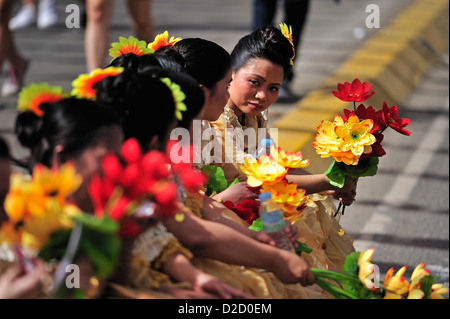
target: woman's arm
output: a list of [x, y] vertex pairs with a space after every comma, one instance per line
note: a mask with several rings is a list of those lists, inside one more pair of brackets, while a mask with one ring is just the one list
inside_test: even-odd
[[253, 298], [253, 297], [220, 281], [218, 278], [206, 273], [195, 267], [185, 255], [178, 253], [176, 253], [168, 257], [161, 269], [175, 280], [179, 282], [189, 282], [191, 285], [194, 291], [210, 293], [214, 296], [226, 299], [237, 298]]
[[311, 272], [307, 263], [293, 252], [288, 252], [254, 240], [243, 234], [227, 226], [222, 224], [201, 219], [189, 214], [185, 214], [185, 218], [181, 223], [172, 219], [165, 219], [164, 223], [168, 230], [174, 234], [184, 246], [191, 250], [197, 257], [206, 257], [219, 260], [223, 262], [232, 264], [265, 269], [274, 273], [282, 281], [286, 283], [300, 283], [304, 285], [309, 285], [314, 283], [314, 277]]

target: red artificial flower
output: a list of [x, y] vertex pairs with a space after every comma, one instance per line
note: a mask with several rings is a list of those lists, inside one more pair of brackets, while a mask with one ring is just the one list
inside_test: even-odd
[[383, 103], [382, 112], [383, 120], [393, 129], [400, 133], [404, 135], [411, 135], [411, 132], [403, 128], [410, 124], [411, 120], [407, 118], [398, 118], [398, 111], [397, 106], [394, 105], [390, 107], [388, 107], [386, 102]]
[[166, 183], [165, 185], [155, 192], [155, 198], [161, 209], [160, 214], [164, 217], [172, 217], [175, 212], [177, 207], [176, 203], [177, 199], [178, 191], [176, 184], [172, 183]]
[[346, 82], [344, 84], [338, 83], [337, 87], [337, 91], [332, 91], [332, 94], [343, 101], [348, 102], [362, 102], [366, 100], [372, 96], [375, 92], [374, 91], [370, 92], [372, 88], [373, 84], [368, 85], [368, 82], [361, 83], [361, 82], [357, 77], [352, 83]]
[[178, 173], [180, 180], [180, 181], [185, 189], [190, 192], [195, 192], [201, 189], [205, 184], [207, 180], [206, 176], [200, 171], [195, 170], [195, 169], [188, 165], [185, 169], [181, 170], [180, 169]]
[[234, 212], [241, 218], [246, 222], [251, 225], [253, 221], [259, 217], [259, 204], [254, 200], [243, 200], [243, 201], [239, 203], [236, 205], [231, 201], [226, 201], [223, 203], [226, 207]]
[[381, 144], [384, 138], [384, 135], [378, 132], [377, 131], [374, 135], [376, 139], [376, 141], [375, 143], [371, 145], [372, 149], [372, 151], [370, 153], [366, 154], [362, 154], [360, 158], [362, 159], [366, 158], [370, 156], [377, 157], [381, 157], [387, 154]]
[[151, 177], [153, 179], [157, 180], [169, 177], [170, 173], [169, 166], [167, 165], [165, 156], [161, 152], [155, 151], [150, 151], [143, 156], [141, 160], [141, 167], [144, 173]]
[[355, 115], [361, 120], [370, 119], [372, 120], [373, 124], [372, 130], [370, 132], [371, 134], [378, 131], [380, 128], [380, 122], [377, 115], [377, 111], [371, 106], [367, 107], [367, 108], [362, 104], [361, 104], [357, 107], [356, 112], [345, 109], [344, 110], [344, 115], [343, 119], [346, 123], [350, 117], [350, 116]]
[[139, 235], [142, 231], [142, 228], [140, 224], [133, 220], [125, 220], [125, 221], [121, 223], [121, 226], [119, 232], [119, 236], [122, 238], [134, 238]]
[[130, 163], [135, 163], [137, 162], [141, 159], [142, 155], [142, 151], [140, 146], [138, 142], [135, 138], [130, 138], [123, 143], [121, 150], [121, 156], [124, 160], [125, 162]]

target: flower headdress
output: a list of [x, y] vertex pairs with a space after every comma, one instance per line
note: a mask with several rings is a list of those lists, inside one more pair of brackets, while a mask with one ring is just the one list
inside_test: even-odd
[[84, 98], [94, 100], [96, 99], [96, 91], [94, 85], [101, 81], [105, 78], [109, 76], [115, 76], [123, 72], [125, 68], [119, 67], [108, 67], [104, 69], [98, 68], [94, 70], [88, 74], [82, 74], [77, 77], [72, 83], [73, 88], [71, 94], [79, 98]]
[[68, 94], [63, 92], [62, 87], [56, 86], [51, 86], [47, 83], [43, 82], [44, 83], [33, 83], [26, 87], [22, 89], [18, 96], [18, 111], [31, 111], [38, 116], [42, 116], [44, 112], [40, 107], [41, 104], [46, 103], [54, 103], [68, 96]]
[[151, 47], [147, 48], [147, 45], [145, 41], [141, 41], [136, 38], [132, 36], [129, 36], [128, 39], [124, 37], [119, 37], [119, 42], [115, 42], [111, 44], [112, 48], [111, 47], [109, 51], [109, 55], [114, 59], [120, 56], [125, 54], [132, 53], [136, 55], [141, 56], [145, 54], [151, 54], [155, 51], [150, 48]]
[[175, 38], [172, 36], [169, 40], [169, 36], [168, 31], [163, 32], [165, 33], [159, 34], [155, 37], [154, 41], [148, 44], [147, 48], [152, 50], [156, 52], [159, 48], [167, 46], [172, 46], [179, 41], [183, 39], [179, 37]]
[[181, 112], [187, 110], [187, 108], [184, 102], [184, 101], [186, 97], [185, 93], [181, 90], [180, 85], [174, 82], [172, 82], [170, 78], [166, 77], [160, 79], [172, 92], [173, 97], [175, 101], [176, 107], [175, 113], [176, 117], [178, 120], [182, 120], [182, 116]]
[[293, 59], [294, 61], [295, 55], [295, 50], [293, 42], [292, 33], [292, 27], [287, 25], [286, 23], [280, 23], [280, 29], [282, 33], [288, 40], [292, 46], [293, 54], [293, 55], [290, 60], [291, 67], [292, 66], [294, 66]]

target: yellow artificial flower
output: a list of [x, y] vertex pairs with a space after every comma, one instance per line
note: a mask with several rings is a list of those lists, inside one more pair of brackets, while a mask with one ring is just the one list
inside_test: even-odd
[[384, 281], [384, 288], [386, 291], [385, 299], [401, 299], [401, 296], [406, 294], [409, 290], [410, 284], [403, 276], [405, 272], [407, 267], [403, 266], [393, 277], [394, 269], [395, 268], [391, 268], [386, 274]]
[[44, 112], [39, 106], [44, 103], [48, 103], [52, 104], [68, 96], [68, 94], [63, 91], [62, 87], [56, 86], [50, 86], [48, 83], [44, 82], [42, 83], [33, 83], [24, 88], [19, 92], [18, 97], [18, 105], [17, 107], [19, 111], [31, 111], [38, 116], [42, 116]]
[[294, 65], [293, 60], [295, 56], [295, 50], [293, 42], [292, 31], [292, 27], [287, 25], [286, 23], [280, 23], [279, 25], [282, 33], [288, 40], [290, 43], [292, 47], [293, 53], [293, 55], [290, 61], [290, 63], [292, 66]]
[[258, 187], [264, 184], [269, 185], [273, 185], [278, 183], [285, 177], [288, 172], [288, 168], [286, 168], [280, 165], [272, 158], [266, 154], [266, 155], [261, 156], [257, 159], [253, 158], [248, 158], [244, 159], [244, 163], [241, 167], [241, 169], [247, 176], [247, 182], [249, 186], [254, 187]]
[[280, 147], [276, 148], [272, 144], [272, 148], [271, 153], [280, 165], [289, 168], [300, 168], [308, 166], [310, 163], [309, 159], [303, 159], [303, 155], [300, 151], [295, 153], [291, 152], [286, 152], [281, 148]]
[[433, 284], [432, 286], [432, 290], [431, 294], [430, 299], [444, 299], [443, 295], [444, 295], [449, 293], [449, 289], [442, 286], [444, 285], [441, 284]]
[[153, 42], [149, 43], [147, 47], [151, 50], [156, 51], [160, 48], [166, 46], [172, 46], [179, 41], [183, 39], [179, 37], [175, 38], [172, 36], [169, 41], [169, 36], [168, 31], [165, 31], [165, 32], [156, 36]]
[[38, 185], [32, 182], [31, 177], [16, 171], [11, 177], [10, 189], [5, 199], [4, 208], [8, 215], [8, 218], [14, 222], [20, 221], [30, 214], [42, 212], [45, 205], [44, 194], [42, 188]]
[[63, 164], [59, 169], [52, 169], [40, 164], [36, 165], [33, 171], [33, 181], [42, 187], [44, 193], [48, 196], [52, 196], [58, 199], [59, 203], [62, 204], [66, 200], [67, 196], [76, 191], [80, 186], [82, 182], [82, 177], [76, 173], [76, 168], [71, 162]]
[[71, 92], [72, 95], [78, 98], [84, 98], [94, 100], [96, 99], [96, 91], [94, 87], [95, 84], [101, 81], [105, 78], [109, 76], [115, 76], [123, 72], [125, 68], [119, 67], [112, 67], [112, 66], [104, 69], [98, 68], [94, 70], [88, 74], [82, 74], [77, 77], [72, 83], [73, 88]]
[[373, 126], [373, 121], [369, 119], [360, 122], [358, 117], [355, 115], [351, 115], [346, 125], [338, 126], [335, 129], [336, 135], [342, 139], [342, 145], [341, 149], [345, 152], [350, 151], [356, 156], [360, 156], [364, 154], [370, 153], [372, 150], [371, 145], [376, 142], [376, 139], [370, 132]]
[[296, 221], [301, 220], [303, 216], [303, 211], [298, 209], [305, 205], [306, 197], [305, 195], [306, 191], [297, 187], [297, 184], [289, 183], [285, 180], [282, 180], [281, 182], [272, 185], [262, 184], [261, 192], [270, 192], [274, 201], [278, 203], [283, 212], [284, 216], [293, 223]]
[[141, 56], [145, 54], [151, 54], [155, 52], [147, 47], [147, 43], [145, 41], [141, 41], [131, 35], [127, 38], [120, 36], [119, 38], [119, 42], [115, 42], [111, 44], [111, 48], [109, 50], [109, 55], [114, 59], [120, 56], [125, 54], [132, 53], [138, 56]]
[[43, 214], [31, 216], [25, 219], [23, 229], [24, 237], [22, 242], [23, 246], [39, 250], [49, 239], [52, 233], [62, 229], [71, 229], [74, 223], [72, 217], [82, 212], [74, 205], [65, 205], [61, 206], [55, 198], [49, 197], [46, 202], [45, 211]]
[[430, 275], [430, 271], [424, 268], [426, 264], [422, 263], [421, 262], [414, 270], [411, 277], [411, 281], [408, 294], [407, 299], [423, 299], [425, 295], [425, 293], [420, 289], [421, 287], [421, 279], [426, 276]]
[[359, 271], [358, 276], [360, 280], [368, 289], [373, 290], [378, 290], [372, 280], [374, 272], [375, 272], [375, 266], [372, 264], [371, 260], [374, 250], [375, 249], [371, 248], [361, 253], [358, 260], [358, 265]]

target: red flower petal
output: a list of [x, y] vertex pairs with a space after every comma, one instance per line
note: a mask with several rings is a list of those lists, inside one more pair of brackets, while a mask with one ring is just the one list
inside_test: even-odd
[[142, 155], [142, 151], [138, 142], [135, 138], [131, 138], [129, 139], [123, 143], [121, 150], [121, 155], [124, 160], [128, 163], [135, 163], [139, 161], [141, 159]]

